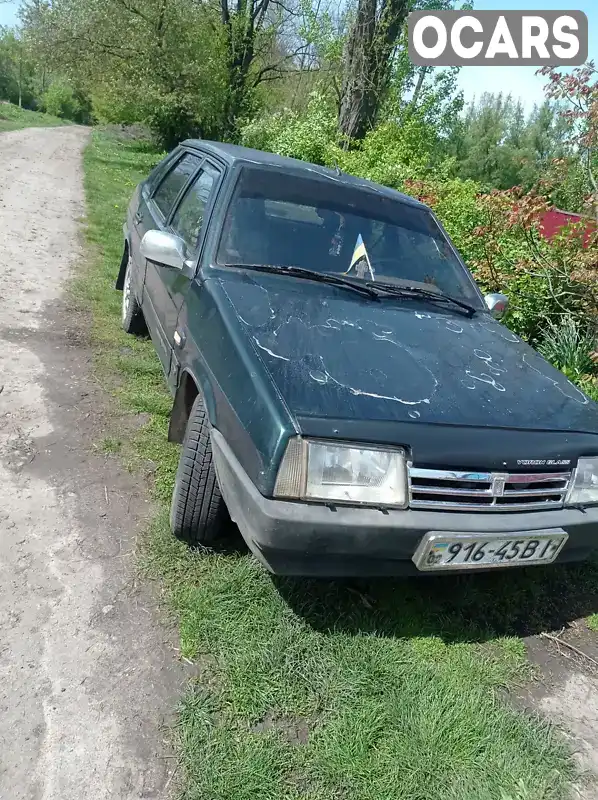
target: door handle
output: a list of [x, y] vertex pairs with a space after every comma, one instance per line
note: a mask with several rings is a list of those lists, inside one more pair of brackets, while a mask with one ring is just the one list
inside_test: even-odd
[[134, 216], [134, 222], [137, 224], [141, 224], [142, 220], [143, 222], [143, 217], [138, 211]]

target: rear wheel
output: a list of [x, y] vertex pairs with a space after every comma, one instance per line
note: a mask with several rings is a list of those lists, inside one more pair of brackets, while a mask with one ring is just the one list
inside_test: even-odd
[[226, 507], [219, 488], [212, 456], [209, 432], [209, 423], [202, 399], [198, 394], [193, 405], [187, 425], [178, 467], [172, 499], [170, 520], [172, 533], [178, 538], [192, 545], [210, 546], [222, 535], [227, 517]]
[[128, 333], [133, 334], [144, 334], [147, 330], [142, 310], [134, 294], [132, 286], [132, 270], [133, 266], [131, 257], [129, 253], [123, 285], [122, 305], [121, 320], [123, 329]]

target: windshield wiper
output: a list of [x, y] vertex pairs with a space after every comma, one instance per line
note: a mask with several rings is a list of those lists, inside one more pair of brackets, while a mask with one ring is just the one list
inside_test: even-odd
[[478, 310], [473, 306], [463, 301], [438, 291], [427, 290], [421, 287], [412, 285], [398, 286], [382, 283], [375, 283], [368, 281], [366, 285], [379, 291], [391, 296], [404, 297], [424, 298], [432, 302], [436, 302], [452, 304], [465, 312], [468, 317], [472, 317]]
[[428, 290], [421, 287], [408, 284], [401, 286], [369, 281], [353, 281], [345, 277], [299, 267], [259, 264], [225, 263], [224, 267], [246, 269], [271, 273], [288, 275], [292, 277], [297, 277], [338, 286], [348, 289], [368, 298], [377, 300], [385, 296], [393, 296], [409, 298], [424, 298], [432, 302], [452, 304], [463, 311], [470, 317], [476, 313], [477, 309], [465, 302], [439, 292]]
[[282, 274], [329, 284], [339, 286], [358, 293], [363, 296], [373, 299], [379, 299], [381, 295], [379, 291], [374, 287], [368, 285], [364, 282], [355, 282], [347, 278], [298, 267], [259, 264], [227, 263], [222, 266], [233, 268], [241, 268], [271, 273]]

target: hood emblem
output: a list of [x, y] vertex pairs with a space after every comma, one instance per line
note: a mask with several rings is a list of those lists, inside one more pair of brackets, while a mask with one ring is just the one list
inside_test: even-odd
[[505, 486], [508, 479], [508, 474], [500, 473], [492, 473], [491, 493], [493, 497], [503, 497], [505, 490]]

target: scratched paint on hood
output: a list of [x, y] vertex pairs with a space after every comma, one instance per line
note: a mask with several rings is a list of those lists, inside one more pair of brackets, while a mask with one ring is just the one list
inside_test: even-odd
[[598, 406], [514, 334], [485, 313], [477, 313], [473, 318], [427, 303], [399, 299], [370, 300], [327, 285], [281, 276], [261, 275], [241, 277], [237, 274], [221, 283], [237, 317], [291, 411], [297, 415], [357, 419], [408, 421], [419, 420], [430, 423], [534, 429], [598, 432]]

